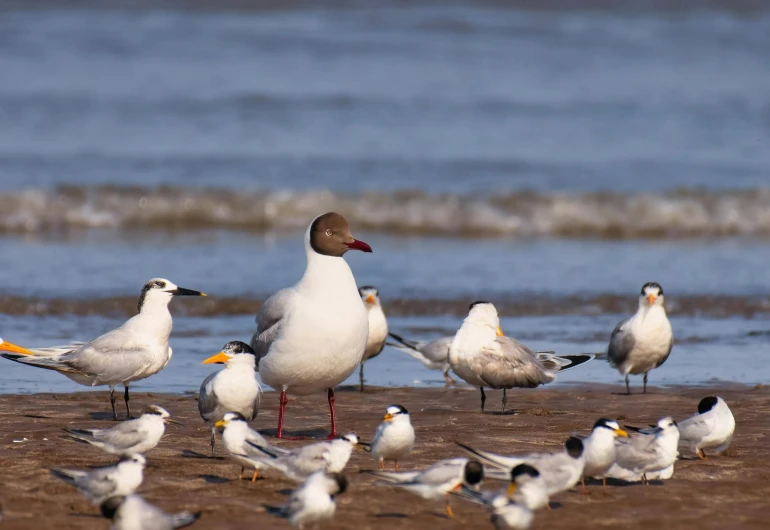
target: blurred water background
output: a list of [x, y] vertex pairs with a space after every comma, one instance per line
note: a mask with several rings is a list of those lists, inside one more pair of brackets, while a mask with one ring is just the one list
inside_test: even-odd
[[[315, 214], [334, 209], [348, 216], [357, 237], [372, 244], [375, 254], [347, 256], [359, 283], [379, 286], [392, 329], [410, 337], [426, 339], [456, 332], [469, 302], [482, 298], [500, 304], [505, 332], [534, 347], [565, 352], [602, 351], [616, 322], [635, 310], [640, 286], [648, 280], [663, 284], [677, 340], [671, 358], [650, 376], [651, 384], [695, 384], [714, 381], [767, 382], [770, 296], [770, 2], [746, 0], [411, 1], [283, 2], [270, 1], [62, 2], [0, 0], [0, 336], [23, 345], [41, 345], [89, 339], [118, 325], [131, 314], [142, 283], [157, 276], [210, 293], [210, 299], [175, 301], [174, 359], [162, 373], [135, 385], [139, 390], [194, 391], [211, 368], [198, 364], [229, 340], [249, 338], [260, 300], [297, 279], [305, 268], [301, 232]], [[393, 349], [367, 364], [368, 381], [377, 385], [442, 384], [444, 379]], [[84, 390], [60, 375], [3, 361], [0, 392]], [[560, 376], [559, 382], [621, 382], [605, 363], [595, 362]]]

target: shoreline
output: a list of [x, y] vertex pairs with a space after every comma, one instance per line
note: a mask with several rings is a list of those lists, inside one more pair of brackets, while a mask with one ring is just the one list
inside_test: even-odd
[[[699, 399], [714, 393], [726, 399], [737, 420], [736, 434], [727, 455], [703, 461], [679, 460], [672, 480], [647, 486], [637, 484], [611, 487], [606, 496], [599, 485], [589, 485], [587, 496], [577, 489], [553, 497], [554, 510], [536, 512], [533, 528], [629, 528], [648, 529], [650, 524], [665, 524], [666, 529], [704, 528], [764, 528], [770, 517], [765, 501], [770, 495], [770, 449], [764, 440], [770, 438], [770, 387], [734, 384], [670, 389], [650, 387], [648, 394], [621, 395], [622, 386], [598, 384], [508, 391], [508, 403], [517, 413], [499, 414], [500, 392], [488, 392], [487, 414], [480, 414], [478, 393], [469, 388], [371, 388], [362, 395], [348, 386], [337, 389], [338, 433], [357, 432], [363, 441], [370, 441], [387, 405], [400, 404], [409, 409], [418, 439], [411, 460], [402, 463], [403, 470], [423, 468], [438, 459], [463, 455], [453, 442], [457, 440], [481, 449], [510, 454], [534, 451], [557, 451], [572, 432], [587, 433], [600, 415], [633, 425], [645, 425], [669, 414], [680, 420], [695, 413]], [[49, 476], [48, 467], [79, 468], [112, 463], [117, 459], [94, 448], [61, 439], [61, 427], [106, 427], [113, 426], [107, 392], [62, 394], [0, 395], [0, 451], [5, 465], [0, 468], [0, 501], [4, 509], [3, 528], [105, 529], [108, 525], [75, 489]], [[267, 529], [288, 529], [287, 522], [269, 515], [264, 508], [286, 502], [286, 490], [295, 486], [273, 471], [254, 483], [236, 480], [240, 468], [227, 459], [218, 440], [216, 460], [208, 457], [209, 431], [199, 417], [194, 395], [137, 392], [131, 396], [135, 413], [152, 403], [165, 407], [183, 426], [170, 425], [160, 445], [146, 454], [149, 464], [139, 493], [167, 511], [202, 510], [204, 515], [192, 528], [239, 528], [254, 524]], [[482, 508], [454, 499], [455, 520], [446, 520], [440, 504], [432, 504], [411, 495], [374, 485], [375, 480], [357, 472], [378, 467], [368, 454], [355, 452], [345, 472], [351, 482], [350, 490], [338, 498], [337, 517], [324, 528], [355, 529], [458, 528], [491, 528]], [[286, 420], [287, 435], [326, 436], [328, 411], [324, 394], [289, 399]], [[275, 434], [278, 400], [270, 394], [252, 425], [270, 437]], [[290, 448], [310, 442], [277, 442], [271, 442]], [[484, 488], [499, 486], [489, 480]]]

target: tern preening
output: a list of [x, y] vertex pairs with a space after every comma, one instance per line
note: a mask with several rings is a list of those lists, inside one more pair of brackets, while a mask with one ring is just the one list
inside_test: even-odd
[[620, 322], [613, 331], [608, 348], [607, 357], [611, 365], [624, 375], [627, 394], [630, 394], [629, 375], [643, 374], [643, 392], [646, 393], [648, 373], [653, 369], [661, 366], [667, 359], [671, 352], [673, 341], [672, 327], [665, 312], [663, 290], [659, 284], [651, 282], [642, 286], [637, 313], [630, 318]]
[[227, 412], [236, 412], [249, 421], [255, 419], [259, 410], [261, 389], [255, 375], [256, 362], [255, 353], [251, 347], [241, 341], [234, 341], [225, 344], [219, 353], [204, 360], [202, 364], [225, 364], [225, 369], [210, 375], [204, 380], [200, 388], [198, 403], [198, 407], [201, 417], [211, 428], [211, 437], [210, 441], [212, 456], [214, 456], [216, 423], [223, 419]]
[[152, 279], [143, 286], [138, 304], [138, 313], [119, 327], [87, 343], [64, 347], [31, 349], [27, 350], [7, 343], [0, 345], [0, 351], [13, 352], [0, 354], [5, 358], [27, 365], [57, 371], [78, 383], [87, 386], [109, 385], [113, 419], [117, 420], [115, 388], [119, 383], [124, 386], [124, 399], [128, 418], [131, 418], [129, 402], [129, 383], [150, 377], [164, 368], [172, 357], [172, 350], [169, 345], [169, 338], [172, 328], [172, 319], [167, 305], [176, 296], [205, 296], [204, 293], [180, 287], [165, 279]]
[[143, 481], [143, 474], [146, 463], [145, 457], [139, 453], [123, 458], [116, 464], [88, 471], [61, 469], [51, 469], [52, 475], [77, 488], [93, 504], [98, 505], [109, 498], [117, 496], [124, 496], [134, 493]]
[[165, 423], [180, 423], [170, 418], [170, 413], [158, 406], [149, 406], [139, 418], [125, 421], [108, 429], [76, 429], [68, 428], [64, 429], [72, 439], [96, 446], [109, 453], [124, 456], [129, 456], [139, 453], [146, 453], [157, 445], [165, 432]]
[[481, 301], [470, 304], [469, 313], [449, 347], [449, 362], [454, 372], [469, 384], [481, 390], [481, 410], [483, 414], [486, 397], [484, 387], [503, 390], [502, 407], [504, 412], [507, 400], [506, 389], [519, 387], [532, 388], [555, 381], [557, 372], [583, 364], [593, 358], [593, 354], [583, 354], [558, 356], [544, 352], [535, 352], [514, 339], [504, 336], [500, 328], [498, 314], [494, 305], [488, 302]]
[[369, 327], [369, 333], [366, 346], [359, 370], [360, 387], [360, 391], [364, 392], [364, 362], [379, 355], [383, 349], [388, 335], [388, 327], [386, 318], [380, 302], [378, 288], [371, 286], [364, 286], [359, 289], [359, 293], [364, 304], [367, 310]]
[[149, 503], [138, 495], [133, 494], [126, 496], [118, 496], [107, 499], [101, 505], [101, 512], [104, 517], [112, 520], [111, 530], [173, 530], [191, 525], [200, 518], [201, 513], [182, 512], [174, 514], [167, 514], [159, 508]]
[[257, 330], [250, 344], [257, 354], [258, 368], [262, 382], [280, 391], [279, 414], [277, 438], [283, 437], [284, 415], [288, 391], [301, 396], [327, 391], [331, 418], [330, 439], [336, 437], [336, 427], [333, 388], [352, 374], [361, 362], [366, 347], [369, 331], [367, 310], [362, 302], [351, 270], [343, 257], [348, 250], [373, 251], [369, 245], [352, 237], [347, 220], [341, 215], [331, 212], [316, 217], [309, 226], [304, 236], [307, 264], [303, 277], [294, 286], [280, 290], [265, 302], [256, 318]]

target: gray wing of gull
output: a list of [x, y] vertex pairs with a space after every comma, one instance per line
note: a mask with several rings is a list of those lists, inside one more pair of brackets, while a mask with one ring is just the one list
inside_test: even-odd
[[257, 330], [251, 340], [251, 346], [256, 353], [257, 367], [258, 372], [259, 361], [266, 356], [271, 345], [275, 341], [279, 335], [284, 317], [287, 310], [296, 294], [294, 288], [285, 288], [277, 292], [272, 296], [266, 300], [256, 317]]
[[468, 364], [486, 385], [494, 389], [521, 387], [533, 387], [552, 382], [555, 378], [553, 372], [547, 369], [532, 350], [510, 337], [497, 337], [493, 346], [481, 350], [479, 354], [470, 359]]
[[619, 366], [623, 364], [634, 347], [636, 342], [629, 325], [631, 318], [619, 322], [612, 333], [609, 344], [607, 354], [608, 361], [614, 366]]
[[211, 424], [221, 420], [223, 416], [227, 411], [220, 406], [219, 401], [214, 389], [213, 381], [219, 372], [216, 372], [209, 375], [203, 382], [200, 388], [198, 403], [199, 412], [203, 420]]

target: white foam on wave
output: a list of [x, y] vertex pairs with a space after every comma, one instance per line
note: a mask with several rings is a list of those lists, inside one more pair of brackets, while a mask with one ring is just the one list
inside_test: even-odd
[[260, 232], [273, 229], [302, 229], [318, 212], [337, 211], [347, 216], [357, 228], [384, 232], [467, 237], [482, 236], [524, 237], [673, 238], [745, 236], [770, 236], [770, 189], [730, 191], [677, 190], [672, 192], [631, 194], [596, 192], [582, 194], [518, 192], [495, 196], [451, 194], [428, 194], [417, 191], [371, 192], [344, 194], [327, 190], [261, 190], [245, 191], [225, 189], [179, 188], [164, 187], [152, 188], [102, 186], [98, 187], [66, 187], [53, 190], [31, 189], [0, 194], [0, 232], [39, 232], [87, 228], [179, 230], [228, 229]]

